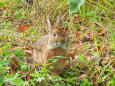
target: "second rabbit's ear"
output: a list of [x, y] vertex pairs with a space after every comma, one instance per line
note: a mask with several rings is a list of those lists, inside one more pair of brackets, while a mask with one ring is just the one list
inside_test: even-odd
[[57, 18], [57, 22], [56, 27], [62, 27], [62, 19], [59, 15]]

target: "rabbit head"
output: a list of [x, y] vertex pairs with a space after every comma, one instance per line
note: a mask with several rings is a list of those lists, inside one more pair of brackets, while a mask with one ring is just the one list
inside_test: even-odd
[[48, 28], [49, 32], [49, 36], [48, 45], [49, 49], [54, 49], [59, 48], [66, 49], [65, 45], [67, 40], [66, 31], [65, 31], [63, 27], [62, 29], [62, 20], [60, 16], [57, 17], [57, 21], [56, 25], [52, 25], [52, 23], [50, 21], [49, 17], [47, 17]]

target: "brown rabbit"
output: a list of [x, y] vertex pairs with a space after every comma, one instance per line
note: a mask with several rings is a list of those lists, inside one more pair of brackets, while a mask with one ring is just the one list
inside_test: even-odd
[[[50, 63], [52, 62], [47, 59], [54, 58], [58, 58], [58, 60], [54, 63], [50, 64], [53, 66], [53, 72], [57, 74], [60, 74], [62, 70], [63, 70], [67, 63], [68, 58], [67, 57], [67, 53], [68, 45], [69, 41], [65, 30], [61, 27], [62, 23], [62, 18], [61, 20], [60, 16], [57, 17], [57, 22], [56, 26], [53, 26], [50, 21], [48, 17], [47, 16], [47, 20], [48, 26], [49, 34], [41, 37], [40, 38], [35, 44], [33, 52], [33, 56], [34, 62], [35, 60], [38, 64], [43, 65], [45, 65], [49, 63]], [[46, 66], [46, 68], [49, 68], [49, 66]]]

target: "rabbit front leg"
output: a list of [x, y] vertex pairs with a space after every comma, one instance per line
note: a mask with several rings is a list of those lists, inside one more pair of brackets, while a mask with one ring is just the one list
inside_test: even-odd
[[38, 51], [35, 47], [33, 51], [33, 57], [32, 55], [33, 60], [39, 64], [40, 66], [41, 64], [40, 57], [41, 56], [39, 51], [38, 53]]
[[49, 51], [48, 46], [45, 46], [42, 51], [43, 51], [42, 54], [42, 58], [41, 59], [42, 65], [46, 65], [47, 61], [48, 61]]

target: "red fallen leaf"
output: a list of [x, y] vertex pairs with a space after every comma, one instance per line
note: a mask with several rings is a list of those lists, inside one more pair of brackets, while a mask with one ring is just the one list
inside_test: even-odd
[[79, 15], [75, 15], [77, 16], [74, 16], [74, 19], [78, 20], [76, 19], [81, 19], [83, 18]]
[[8, 8], [6, 7], [4, 7], [3, 10], [8, 10]]
[[94, 49], [95, 52], [98, 48], [98, 51], [101, 51], [102, 49], [102, 47], [101, 46], [96, 46], [98, 47]]
[[101, 29], [100, 29], [96, 32], [101, 33]]
[[98, 50], [100, 51], [101, 50], [101, 46], [97, 46]]
[[25, 52], [30, 55], [32, 55], [32, 50], [22, 50]]
[[10, 62], [10, 65], [13, 71], [14, 70], [17, 68], [18, 64], [17, 59], [16, 61], [16, 57], [17, 56], [13, 55], [9, 57], [11, 58]]
[[76, 32], [76, 35], [77, 37], [80, 36], [80, 32]]
[[3, 8], [0, 8], [0, 11], [7, 10], [9, 9], [6, 7]]
[[68, 30], [67, 26], [65, 29], [66, 33]]
[[104, 36], [105, 34], [109, 29], [107, 28], [105, 28], [104, 31], [100, 32], [98, 32], [97, 36]]
[[77, 40], [73, 43], [75, 43], [79, 44], [81, 42]]
[[30, 73], [27, 73], [25, 78], [28, 82], [30, 79]]
[[18, 30], [23, 32], [24, 31], [29, 28], [30, 25], [19, 25], [18, 28]]
[[24, 48], [25, 49], [29, 50], [32, 49], [33, 49], [33, 47], [29, 45], [25, 45]]
[[73, 24], [74, 23], [75, 24], [81, 22], [82, 24], [82, 17], [79, 15], [78, 15], [74, 16]]
[[93, 34], [90, 32], [87, 33], [89, 38], [92, 39], [93, 39]]
[[96, 77], [92, 77], [93, 85], [96, 86], [97, 86], [97, 82], [96, 84], [97, 78]]

